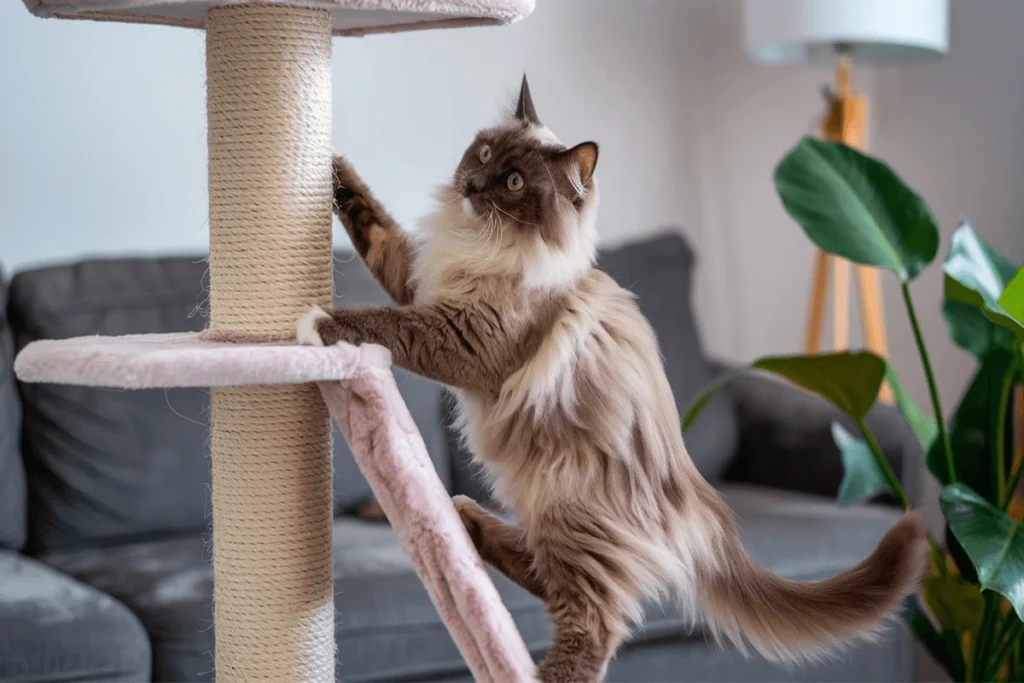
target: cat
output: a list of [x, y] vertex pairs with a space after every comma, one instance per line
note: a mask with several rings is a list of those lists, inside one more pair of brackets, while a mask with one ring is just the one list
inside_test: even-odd
[[872, 637], [899, 608], [902, 598], [916, 587], [927, 566], [926, 528], [919, 512], [905, 514], [858, 567], [827, 581], [801, 584], [778, 577], [755, 565], [740, 543], [733, 515], [716, 490], [699, 475], [684, 446], [679, 417], [654, 333], [631, 294], [595, 267], [598, 145], [592, 141], [566, 147], [540, 122], [524, 75], [516, 108], [496, 126], [480, 131], [463, 155], [451, 183], [443, 187], [422, 236], [404, 233], [343, 157], [335, 157], [335, 209], [357, 252], [397, 305], [390, 307], [309, 311], [298, 323], [298, 341], [309, 344], [372, 343], [390, 348], [395, 364], [450, 387], [459, 399], [458, 427], [474, 455], [489, 474], [495, 497], [515, 513], [517, 523], [510, 524], [462, 495], [452, 499], [481, 558], [544, 602], [554, 625], [553, 645], [536, 672], [544, 683], [602, 681], [611, 657], [640, 618], [644, 600], [675, 598], [695, 620], [701, 614], [713, 635], [777, 661], [801, 661], [831, 652], [849, 640]]

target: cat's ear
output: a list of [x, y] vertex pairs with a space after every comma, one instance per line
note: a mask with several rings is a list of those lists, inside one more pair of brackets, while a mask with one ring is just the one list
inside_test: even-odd
[[556, 163], [563, 168], [575, 186], [577, 179], [579, 182], [578, 190], [582, 195], [582, 188], [590, 183], [597, 165], [599, 150], [597, 143], [588, 140], [558, 154], [555, 158]]
[[534, 106], [525, 73], [521, 84], [521, 88], [515, 114], [516, 119], [526, 124], [541, 125]]

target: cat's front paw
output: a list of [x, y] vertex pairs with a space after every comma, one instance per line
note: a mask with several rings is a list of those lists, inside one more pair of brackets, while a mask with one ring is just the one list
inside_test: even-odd
[[452, 497], [452, 501], [469, 536], [475, 546], [480, 549], [482, 541], [482, 526], [479, 520], [479, 514], [482, 512], [478, 504], [472, 499], [467, 496], [461, 494]]
[[352, 200], [362, 192], [362, 183], [355, 171], [345, 158], [337, 154], [333, 159], [333, 184], [334, 202], [339, 209], [345, 210]]
[[328, 313], [318, 306], [314, 306], [300, 318], [297, 323], [296, 335], [298, 343], [302, 345], [319, 346], [325, 346], [325, 340], [322, 333], [322, 328], [331, 321], [331, 317]]

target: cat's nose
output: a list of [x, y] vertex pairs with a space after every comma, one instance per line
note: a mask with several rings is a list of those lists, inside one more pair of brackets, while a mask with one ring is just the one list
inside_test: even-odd
[[483, 190], [485, 183], [483, 176], [479, 174], [475, 174], [468, 179], [466, 188], [467, 194], [478, 193]]

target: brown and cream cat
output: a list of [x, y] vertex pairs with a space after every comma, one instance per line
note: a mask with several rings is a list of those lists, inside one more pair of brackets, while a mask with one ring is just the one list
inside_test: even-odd
[[518, 522], [510, 525], [460, 495], [454, 502], [482, 558], [546, 603], [554, 628], [553, 646], [537, 673], [546, 682], [599, 681], [609, 660], [641, 615], [641, 603], [647, 598], [674, 598], [696, 619], [701, 614], [714, 634], [774, 660], [796, 661], [824, 654], [850, 639], [872, 636], [899, 607], [903, 596], [914, 589], [926, 569], [927, 547], [924, 522], [917, 513], [904, 515], [860, 566], [822, 583], [798, 583], [775, 576], [753, 563], [741, 544], [731, 512], [690, 460], [654, 333], [629, 293], [595, 267], [598, 146], [591, 141], [567, 148], [539, 121], [524, 77], [516, 111], [498, 126], [481, 131], [466, 151], [422, 237], [404, 233], [342, 157], [335, 158], [335, 207], [358, 253], [397, 305], [383, 308], [312, 310], [298, 323], [299, 341], [312, 344], [375, 343], [389, 348], [397, 365], [446, 385], [457, 393], [462, 416], [459, 426], [473, 453], [489, 472], [496, 497], [515, 512]]

